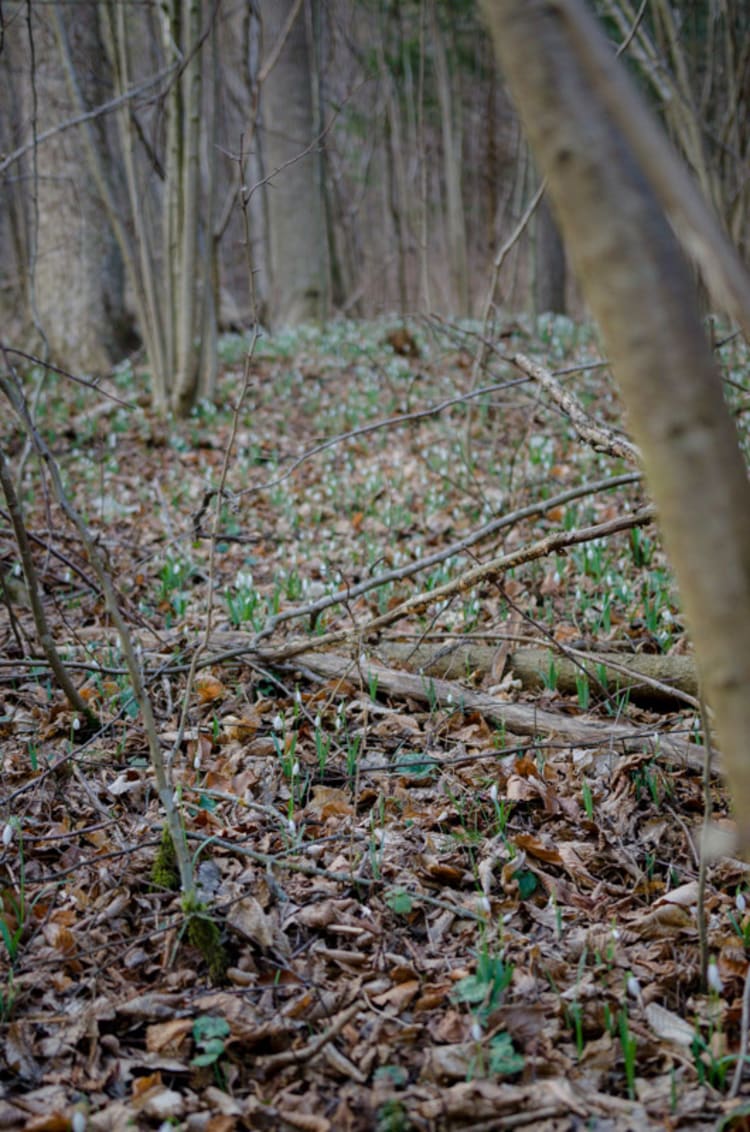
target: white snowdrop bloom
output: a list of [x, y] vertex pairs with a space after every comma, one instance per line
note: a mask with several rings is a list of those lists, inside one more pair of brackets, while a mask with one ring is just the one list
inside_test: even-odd
[[740, 913], [745, 913], [747, 906], [747, 902], [744, 893], [738, 890], [735, 897], [735, 905], [737, 909]]
[[299, 762], [295, 760], [291, 770], [291, 775], [293, 778], [299, 776], [300, 769]]
[[489, 792], [491, 801], [492, 801], [493, 805], [497, 805], [498, 801], [498, 787], [496, 783], [493, 783], [491, 787]]
[[80, 720], [76, 715], [72, 720], [71, 725], [73, 731], [78, 731], [81, 725]]
[[477, 1042], [481, 1041], [483, 1036], [483, 1030], [481, 1025], [477, 1020], [472, 1024], [470, 1032], [472, 1039]]
[[723, 985], [716, 960], [713, 957], [709, 962], [707, 973], [707, 978], [709, 989], [718, 994], [722, 993]]
[[627, 991], [630, 996], [636, 999], [640, 997], [641, 991], [641, 987], [637, 978], [632, 974], [630, 974], [627, 979]]
[[4, 825], [2, 836], [3, 845], [7, 848], [11, 843], [14, 834], [13, 825], [9, 822]]
[[73, 1114], [71, 1124], [73, 1132], [85, 1132], [87, 1125], [87, 1121], [85, 1113], [78, 1109]]
[[273, 729], [278, 732], [283, 730], [284, 726], [284, 720], [278, 713], [274, 718], [272, 722]]
[[479, 900], [479, 907], [482, 912], [487, 915], [491, 912], [491, 904], [489, 899], [485, 894]]
[[287, 822], [287, 826], [290, 834], [294, 835], [296, 832], [296, 824], [294, 818], [289, 818]]
[[613, 940], [618, 941], [620, 938], [620, 933], [617, 928], [613, 927], [611, 930], [611, 935]]

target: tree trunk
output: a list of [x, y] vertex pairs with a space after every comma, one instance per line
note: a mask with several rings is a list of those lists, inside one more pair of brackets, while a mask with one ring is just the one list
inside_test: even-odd
[[[603, 42], [593, 19], [576, 0], [561, 0], [553, 6], [541, 0], [483, 0], [498, 55], [510, 83], [588, 301], [602, 331], [606, 349], [620, 383], [632, 433], [640, 449], [664, 538], [680, 587], [706, 699], [716, 712], [716, 728], [734, 800], [741, 849], [750, 849], [750, 694], [750, 488], [735, 429], [723, 400], [721, 385], [701, 324], [691, 274], [651, 184], [658, 176], [652, 167], [640, 168], [629, 142], [601, 100], [578, 56], [583, 28], [600, 50]], [[570, 32], [575, 18], [579, 40]], [[619, 66], [612, 57], [610, 74]]]
[[560, 233], [547, 201], [543, 197], [536, 211], [534, 271], [534, 309], [537, 316], [544, 313], [564, 314], [566, 310], [566, 263], [565, 250]]
[[461, 132], [454, 109], [455, 102], [447, 53], [439, 20], [435, 0], [431, 0], [430, 9], [432, 38], [438, 97], [441, 116], [449, 262], [449, 276], [452, 282], [451, 302], [456, 304], [456, 313], [464, 317], [470, 313], [469, 278], [465, 219], [462, 189], [462, 175]]
[[[308, 321], [322, 321], [327, 315], [328, 272], [323, 205], [320, 180], [320, 158], [314, 145], [309, 153], [302, 154], [315, 141], [316, 129], [313, 113], [311, 61], [304, 11], [300, 11], [292, 24], [277, 62], [264, 82], [261, 94], [266, 139], [265, 154], [268, 169], [273, 175], [268, 188], [268, 200], [271, 283], [270, 317], [273, 325], [293, 325]], [[265, 52], [275, 43], [293, 7], [293, 0], [261, 0]]]
[[[82, 127], [55, 134], [30, 154], [31, 174], [29, 200], [30, 255], [29, 294], [32, 316], [46, 340], [52, 357], [68, 369], [90, 373], [106, 373], [124, 352], [128, 329], [124, 303], [124, 278], [121, 259], [104, 206], [86, 171]], [[46, 16], [42, 22], [33, 10], [31, 24], [35, 67], [32, 71], [30, 44], [26, 36], [25, 56], [29, 66], [24, 81], [26, 120], [35, 121], [37, 134], [73, 116], [75, 109], [67, 86], [59, 35], [63, 35], [79, 72], [82, 99], [86, 109], [98, 104], [110, 94], [98, 26], [96, 4], [85, 2], [73, 8], [59, 7], [55, 20]], [[92, 133], [105, 163], [110, 163], [103, 122], [96, 122]]]

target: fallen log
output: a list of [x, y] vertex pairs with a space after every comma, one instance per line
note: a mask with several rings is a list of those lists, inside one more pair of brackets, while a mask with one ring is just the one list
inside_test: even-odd
[[[628, 691], [630, 700], [643, 706], [674, 709], [685, 703], [698, 709], [698, 684], [693, 657], [683, 655], [661, 655], [600, 652], [565, 655], [558, 650], [534, 647], [512, 649], [507, 656], [505, 669], [510, 669], [526, 690], [535, 691], [550, 684], [550, 677], [554, 674], [554, 688], [562, 693], [575, 695], [582, 675], [588, 675], [592, 696], [596, 696], [597, 685], [604, 685], [609, 693]], [[466, 679], [471, 672], [485, 675], [491, 672], [498, 654], [498, 647], [474, 642], [453, 641], [446, 645], [431, 643], [414, 644], [384, 641], [378, 647], [378, 655], [388, 663], [407, 665], [411, 670], [449, 679]]]

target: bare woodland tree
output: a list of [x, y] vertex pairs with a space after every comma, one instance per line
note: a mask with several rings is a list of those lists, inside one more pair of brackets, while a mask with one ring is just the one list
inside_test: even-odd
[[[148, 128], [131, 102], [123, 102], [116, 112], [127, 195], [128, 226], [123, 220], [121, 206], [91, 144], [88, 150], [91, 172], [98, 185], [123, 255], [138, 308], [139, 324], [149, 358], [155, 407], [185, 416], [199, 395], [213, 396], [216, 370], [216, 314], [210, 267], [210, 247], [213, 207], [213, 162], [202, 161], [204, 139], [213, 135], [216, 6], [194, 0], [185, 6], [174, 0], [161, 7], [161, 53], [156, 57], [146, 49], [156, 30], [148, 21], [134, 20], [125, 7], [114, 0], [102, 0], [100, 8], [105, 42], [118, 94], [125, 94], [142, 75], [143, 59], [151, 54], [150, 64], [171, 69], [165, 100], [166, 136], [162, 152], [151, 142], [145, 147], [151, 168], [145, 173], [142, 143]], [[67, 56], [68, 81], [75, 90], [76, 79]]]
[[[741, 847], [750, 849], [750, 761], [747, 757], [750, 711], [750, 487], [732, 419], [723, 401], [719, 379], [701, 323], [691, 275], [663, 209], [679, 207], [685, 224], [684, 202], [695, 203], [671, 164], [673, 182], [667, 190], [656, 147], [648, 136], [650, 158], [645, 163], [637, 147], [644, 147], [642, 110], [635, 89], [626, 87], [592, 17], [578, 0], [562, 0], [553, 7], [538, 0], [484, 0], [499, 59], [509, 81], [592, 310], [599, 323], [625, 402], [682, 594], [706, 698], [716, 711], [717, 730], [734, 799]], [[742, 289], [741, 271], [717, 234], [712, 252], [705, 237], [712, 225], [696, 205], [691, 215], [698, 227], [694, 241], [706, 262], [713, 253], [712, 280], [731, 279], [738, 297]], [[607, 103], [601, 92], [609, 84], [612, 101]], [[750, 321], [750, 303], [744, 310], [744, 322]], [[745, 275], [744, 294], [750, 293], [750, 283]]]

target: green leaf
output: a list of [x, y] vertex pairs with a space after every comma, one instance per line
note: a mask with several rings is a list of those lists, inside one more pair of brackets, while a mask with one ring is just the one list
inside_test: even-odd
[[509, 1075], [521, 1072], [525, 1065], [525, 1058], [515, 1050], [510, 1035], [504, 1031], [495, 1035], [491, 1040], [489, 1046], [489, 1068], [491, 1073], [495, 1075]]
[[231, 1029], [226, 1019], [217, 1016], [201, 1015], [195, 1019], [192, 1029], [193, 1039], [199, 1044], [204, 1044], [213, 1039], [223, 1039], [229, 1036]]
[[411, 896], [407, 891], [400, 889], [389, 893], [386, 897], [386, 903], [391, 910], [398, 915], [406, 915], [412, 911], [414, 904]]
[[520, 870], [514, 874], [519, 887], [519, 895], [522, 900], [527, 898], [537, 889], [537, 879], [531, 870]]
[[487, 995], [488, 989], [488, 984], [487, 980], [476, 975], [469, 975], [462, 979], [456, 984], [455, 993], [457, 1000], [472, 1004], [480, 1003], [484, 1001]]

